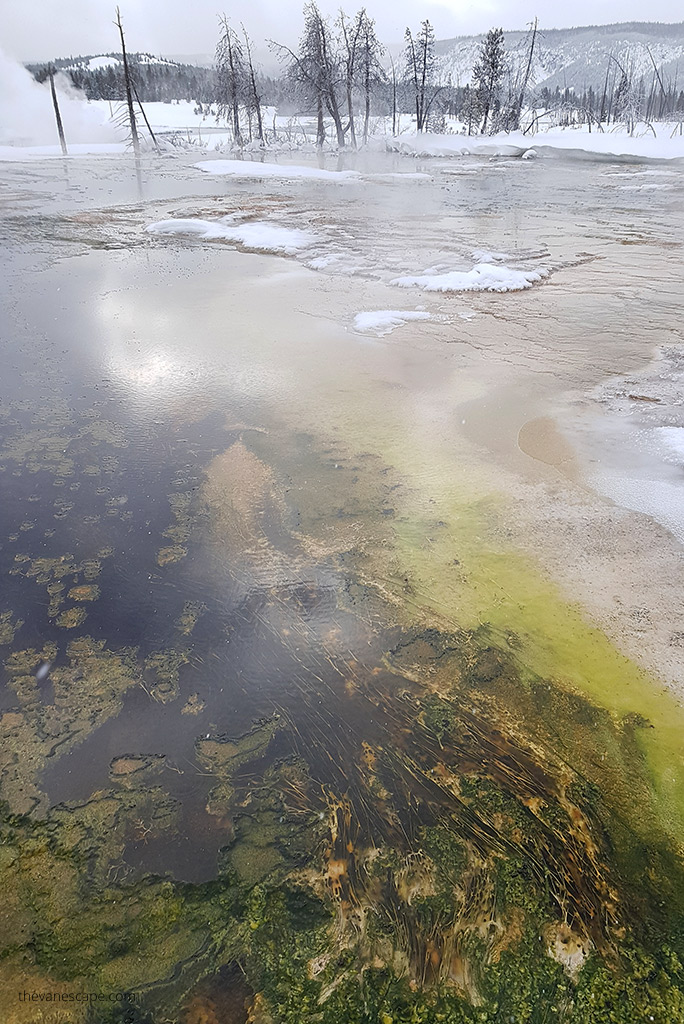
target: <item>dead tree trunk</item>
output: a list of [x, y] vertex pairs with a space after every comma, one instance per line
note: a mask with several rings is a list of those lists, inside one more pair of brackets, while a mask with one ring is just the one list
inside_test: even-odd
[[390, 56], [392, 75], [392, 132], [393, 138], [397, 133], [397, 81], [395, 65], [393, 59], [390, 54]]
[[124, 34], [119, 7], [116, 7], [116, 13], [117, 19], [115, 23], [119, 29], [122, 51], [122, 58], [124, 73], [125, 85], [132, 144], [135, 156], [138, 157], [140, 153], [139, 138], [137, 130], [130, 73], [125, 46]]
[[52, 100], [54, 109], [57, 127], [62, 153], [65, 157], [68, 153], [59, 106], [54, 80], [54, 68], [51, 64], [48, 72], [49, 76]]
[[257, 136], [260, 142], [264, 141], [262, 118], [260, 106], [260, 97], [258, 93], [255, 73], [252, 58], [249, 38], [243, 24], [242, 28], [244, 37], [250, 81], [251, 95], [257, 122]]
[[325, 142], [325, 131], [323, 111], [323, 101], [320, 92], [317, 97], [317, 148], [322, 148]]
[[516, 118], [515, 128], [519, 127], [525, 95], [528, 87], [531, 74], [532, 64], [537, 32], [538, 19], [535, 17], [527, 63], [523, 79], [521, 84], [521, 88], [517, 103]]
[[139, 109], [156, 150], [159, 154], [160, 150], [158, 142], [150, 124], [140, 99], [134, 81], [132, 85], [134, 93]]

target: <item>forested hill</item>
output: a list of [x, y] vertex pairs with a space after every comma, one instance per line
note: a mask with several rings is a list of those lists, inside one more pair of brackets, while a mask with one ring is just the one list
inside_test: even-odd
[[[127, 54], [138, 96], [141, 102], [184, 100], [208, 103], [214, 99], [214, 73], [212, 69], [174, 61], [144, 53]], [[105, 54], [63, 58], [52, 61], [56, 71], [67, 74], [75, 87], [83, 91], [88, 99], [123, 100], [125, 95], [122, 58], [121, 53]], [[47, 64], [26, 65], [40, 82], [47, 76]]]
[[[538, 29], [535, 39], [529, 87], [543, 98], [559, 91], [565, 95], [610, 92], [622, 78], [646, 94], [654, 89], [677, 95], [684, 80], [684, 24], [629, 23], [561, 29]], [[140, 102], [183, 100], [209, 105], [216, 98], [215, 75], [212, 67], [181, 56], [171, 59], [144, 53], [131, 53], [129, 57]], [[74, 86], [82, 90], [89, 99], [121, 100], [125, 97], [121, 53], [114, 53], [64, 58], [53, 61], [55, 68], [68, 74]], [[484, 35], [437, 41], [435, 47], [437, 83], [456, 87], [469, 85]], [[515, 81], [526, 68], [530, 53], [531, 33], [527, 31], [512, 31], [503, 33], [511, 82]], [[298, 104], [291, 81], [270, 78], [259, 74], [263, 102], [285, 107]], [[27, 66], [40, 82], [47, 76], [47, 64]], [[398, 54], [399, 47], [389, 45], [388, 50]]]
[[[539, 29], [535, 46], [531, 85], [552, 90], [570, 88], [580, 92], [586, 88], [600, 89], [610, 65], [621, 64], [632, 80], [654, 75], [654, 66], [665, 82], [684, 81], [684, 23], [670, 24], [629, 22], [617, 24], [560, 29]], [[466, 85], [469, 81], [483, 35], [437, 41], [436, 49], [440, 79], [455, 85]], [[513, 70], [528, 59], [530, 36], [529, 31], [505, 32], [505, 43]]]

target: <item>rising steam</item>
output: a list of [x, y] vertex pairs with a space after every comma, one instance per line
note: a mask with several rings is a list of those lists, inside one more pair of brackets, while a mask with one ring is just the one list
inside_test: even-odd
[[[0, 145], [23, 146], [46, 146], [59, 145], [49, 85], [37, 83], [29, 72], [19, 63], [11, 59], [0, 50]], [[83, 94], [74, 88], [67, 74], [57, 74], [55, 80], [67, 144], [118, 142], [121, 137], [104, 110], [95, 105], [88, 103]]]

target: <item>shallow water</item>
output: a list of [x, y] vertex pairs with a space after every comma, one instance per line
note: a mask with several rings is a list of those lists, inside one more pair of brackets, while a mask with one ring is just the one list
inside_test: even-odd
[[[316, 821], [333, 821], [330, 862], [384, 842], [417, 856], [422, 830], [450, 817], [480, 858], [504, 856], [505, 842], [434, 774], [481, 774], [528, 802], [560, 799], [568, 770], [605, 788], [605, 799], [641, 838], [653, 827], [678, 844], [684, 835], [679, 707], [570, 609], [510, 540], [516, 487], [561, 478], [634, 508], [634, 501], [610, 481], [638, 468], [623, 438], [644, 406], [642, 378], [656, 349], [680, 343], [682, 171], [646, 190], [643, 166], [506, 160], [419, 160], [377, 155], [358, 159], [359, 181], [262, 181], [205, 176], [187, 159], [148, 161], [138, 171], [121, 158], [0, 165], [7, 191], [2, 211], [5, 370], [0, 385], [1, 573], [6, 669], [0, 707], [8, 715], [2, 787], [11, 809], [36, 821], [91, 822], [105, 799], [118, 809], [112, 837], [89, 836], [97, 871], [116, 884], [134, 885], [150, 873], [197, 885], [235, 870], [245, 885], [282, 876], [304, 863], [298, 820], [275, 815], [266, 797], [287, 766], [306, 764], [312, 790], [293, 777], [286, 783]], [[214, 219], [235, 212], [315, 233], [315, 241], [292, 257], [246, 251], [224, 241], [148, 235], [145, 226], [171, 217]], [[600, 949], [605, 936], [591, 923], [604, 903], [601, 841], [583, 846], [585, 884], [571, 867], [577, 849], [549, 830], [542, 847], [574, 927]], [[543, 282], [523, 292], [438, 294], [394, 287], [392, 278], [433, 268], [468, 271], [482, 251], [506, 254], [506, 266], [548, 272]], [[432, 315], [380, 337], [353, 331], [358, 312], [419, 307]], [[675, 373], [664, 368], [654, 409], [668, 387], [667, 414], [652, 412], [640, 430], [682, 429]], [[460, 742], [449, 740], [426, 703], [435, 696], [457, 708]], [[645, 444], [650, 475], [681, 494], [679, 455], [655, 463]], [[573, 455], [551, 456], [548, 437], [525, 427], [552, 415]], [[351, 905], [367, 884], [360, 860], [334, 898]], [[564, 695], [525, 704], [540, 679], [581, 702], [568, 712]], [[641, 509], [679, 534], [679, 512], [659, 516], [655, 488]], [[595, 766], [584, 720], [606, 741], [606, 765]], [[630, 374], [624, 406], [615, 405], [608, 378]], [[655, 730], [635, 730], [630, 715], [648, 719]], [[575, 723], [554, 735], [554, 713]]]

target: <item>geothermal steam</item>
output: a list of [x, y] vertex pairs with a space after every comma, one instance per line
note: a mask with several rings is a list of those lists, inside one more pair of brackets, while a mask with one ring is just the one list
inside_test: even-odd
[[[0, 145], [25, 146], [58, 146], [58, 138], [50, 91], [49, 83], [38, 84], [24, 67], [0, 51]], [[67, 144], [116, 142], [121, 140], [114, 126], [109, 122], [105, 111], [87, 102], [83, 94], [74, 89], [69, 78], [63, 74], [57, 74], [55, 80]]]

